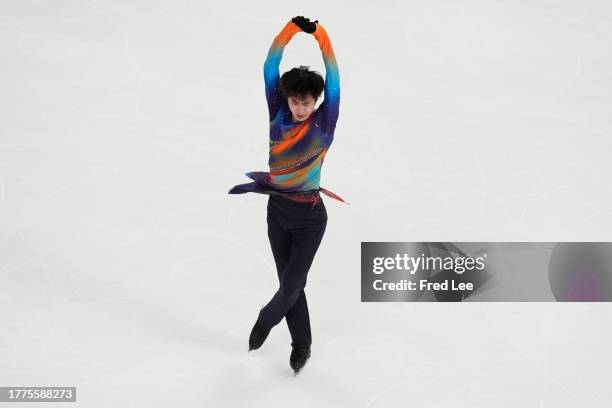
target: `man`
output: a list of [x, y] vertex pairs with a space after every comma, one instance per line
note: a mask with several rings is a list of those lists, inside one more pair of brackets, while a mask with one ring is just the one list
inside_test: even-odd
[[[228, 193], [233, 194], [252, 192], [269, 195], [267, 210], [268, 235], [275, 260], [280, 286], [270, 301], [261, 310], [249, 338], [249, 352], [262, 346], [272, 328], [285, 318], [291, 334], [292, 344], [290, 363], [296, 376], [309, 358], [312, 340], [308, 309], [304, 290], [308, 272], [325, 231], [327, 220], [327, 212], [319, 192], [344, 202], [340, 197], [319, 185], [321, 167], [325, 156], [332, 142], [339, 113], [340, 90], [338, 68], [332, 46], [325, 29], [316, 21], [312, 22], [301, 15], [290, 20], [275, 38], [269, 50], [264, 66], [265, 92], [268, 106], [270, 126], [269, 145], [269, 162], [270, 172], [250, 172], [245, 174], [254, 182], [234, 186]], [[295, 34], [301, 31], [310, 34], [319, 42], [326, 70], [326, 78], [304, 66], [294, 68], [279, 78], [279, 66], [284, 48]], [[315, 111], [314, 106], [323, 91], [325, 99]]]

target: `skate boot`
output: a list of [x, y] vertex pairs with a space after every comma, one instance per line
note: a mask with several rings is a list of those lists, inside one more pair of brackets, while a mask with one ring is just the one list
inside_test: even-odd
[[260, 324], [258, 319], [254, 325], [250, 334], [249, 341], [249, 352], [252, 350], [256, 350], [260, 348], [263, 344], [268, 336], [271, 330], [265, 330]]
[[311, 353], [310, 346], [303, 348], [297, 348], [292, 346], [292, 351], [290, 357], [290, 365], [294, 372], [294, 376], [296, 376], [304, 366], [310, 357]]

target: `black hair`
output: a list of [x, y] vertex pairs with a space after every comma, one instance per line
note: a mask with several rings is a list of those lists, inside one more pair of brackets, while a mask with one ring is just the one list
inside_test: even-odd
[[320, 73], [310, 70], [308, 66], [301, 65], [286, 72], [280, 77], [280, 91], [285, 100], [291, 96], [296, 96], [305, 97], [310, 94], [316, 101], [320, 96], [323, 91], [324, 85], [324, 80]]

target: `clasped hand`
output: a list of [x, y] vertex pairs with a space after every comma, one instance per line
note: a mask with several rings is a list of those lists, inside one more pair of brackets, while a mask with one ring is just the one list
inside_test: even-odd
[[291, 21], [299, 27], [303, 31], [311, 34], [315, 32], [316, 30], [316, 25], [318, 22], [318, 20], [311, 22], [309, 18], [305, 18], [304, 16], [297, 16], [291, 19]]

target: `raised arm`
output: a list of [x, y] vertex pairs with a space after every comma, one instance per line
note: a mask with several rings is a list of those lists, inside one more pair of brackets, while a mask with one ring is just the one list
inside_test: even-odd
[[269, 113], [270, 122], [275, 117], [283, 101], [278, 88], [280, 75], [279, 72], [279, 67], [283, 52], [285, 47], [294, 35], [302, 30], [290, 20], [273, 41], [264, 64], [264, 72], [265, 90]]
[[318, 42], [321, 50], [326, 70], [324, 93], [324, 101], [321, 105], [325, 112], [325, 124], [329, 134], [333, 136], [333, 134], [339, 114], [340, 94], [340, 80], [338, 67], [333, 49], [327, 33], [323, 26], [317, 23], [316, 31], [312, 34]]

